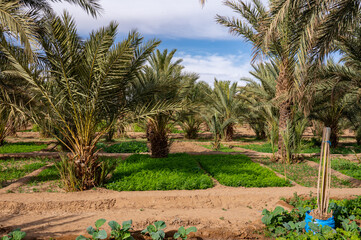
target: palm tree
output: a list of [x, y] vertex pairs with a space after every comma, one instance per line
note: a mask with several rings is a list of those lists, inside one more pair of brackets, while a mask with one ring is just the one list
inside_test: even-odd
[[234, 18], [229, 18], [217, 15], [217, 21], [221, 24], [229, 28], [229, 31], [234, 34], [243, 37], [254, 45], [254, 58], [261, 54], [265, 55], [277, 64], [279, 71], [276, 88], [276, 98], [279, 105], [279, 132], [278, 153], [281, 159], [286, 159], [286, 151], [281, 133], [287, 129], [287, 124], [292, 118], [292, 107], [294, 103], [292, 93], [295, 86], [295, 64], [297, 61], [297, 55], [300, 51], [301, 39], [298, 32], [293, 30], [301, 27], [296, 25], [297, 21], [295, 21], [298, 17], [297, 12], [289, 11], [285, 15], [286, 19], [283, 21], [267, 36], [269, 25], [274, 16], [268, 11], [259, 0], [253, 0], [253, 4], [247, 4], [240, 0], [237, 2], [228, 0], [224, 3], [242, 16], [242, 20]]
[[19, 0], [18, 2], [23, 5], [29, 8], [38, 12], [53, 12], [52, 8], [51, 3], [58, 2], [66, 2], [77, 5], [84, 9], [87, 13], [92, 15], [94, 17], [98, 16], [102, 10], [101, 6], [100, 5], [99, 0], [35, 0], [37, 1], [31, 0]]
[[188, 92], [192, 87], [198, 76], [194, 74], [183, 73], [183, 66], [179, 64], [183, 61], [179, 59], [173, 62], [173, 58], [176, 50], [172, 50], [169, 54], [167, 49], [162, 52], [158, 50], [150, 56], [149, 63], [138, 76], [134, 88], [135, 96], [141, 96], [139, 100], [141, 102], [145, 105], [155, 106], [164, 103], [170, 106], [169, 109], [149, 116], [147, 123], [147, 137], [150, 144], [151, 156], [157, 158], [163, 158], [168, 156], [169, 148], [168, 134], [170, 125], [174, 119], [177, 112], [181, 110], [186, 104], [186, 96]]
[[302, 23], [303, 27], [298, 29], [307, 40], [306, 41], [309, 45], [309, 49], [317, 50], [313, 53], [321, 60], [328, 53], [334, 50], [333, 41], [338, 39], [340, 37], [352, 34], [354, 28], [358, 25], [359, 21], [361, 4], [361, 0], [321, 0], [317, 1], [299, 0], [273, 0], [271, 3], [271, 11], [275, 17], [273, 19], [269, 30], [271, 33], [280, 22], [284, 21], [287, 12], [294, 11], [299, 13], [299, 18], [294, 20]]
[[[21, 44], [25, 46], [26, 52], [29, 56], [33, 56], [32, 46], [37, 44], [37, 39], [38, 37], [36, 20], [34, 19], [41, 17], [39, 12], [52, 12], [51, 2], [62, 2], [62, 0], [36, 0], [38, 1], [30, 0], [2, 0], [0, 3], [0, 34], [2, 38], [5, 34], [20, 41]], [[63, 0], [70, 3], [77, 4], [80, 6], [93, 16], [96, 16], [102, 10], [97, 0]], [[27, 8], [31, 8], [29, 12]]]
[[[278, 126], [276, 129], [275, 124], [278, 125], [279, 111], [278, 105], [274, 101], [276, 93], [276, 85], [279, 72], [277, 65], [272, 62], [267, 62], [265, 63], [261, 63], [257, 65], [253, 65], [253, 69], [250, 73], [254, 79], [250, 78], [245, 78], [241, 80], [248, 82], [246, 86], [241, 88], [239, 97], [243, 102], [242, 117], [252, 128], [256, 134], [257, 138], [264, 139], [268, 127], [268, 133], [272, 132], [277, 130], [278, 135]], [[272, 143], [278, 144], [278, 137], [273, 137], [277, 142], [272, 141]]]
[[205, 82], [197, 82], [192, 87], [188, 93], [185, 97], [186, 102], [188, 102], [183, 110], [178, 113], [176, 118], [177, 122], [185, 133], [185, 138], [189, 139], [193, 139], [197, 138], [198, 133], [203, 122], [201, 114], [202, 110], [209, 104], [210, 104], [207, 100], [207, 94], [212, 91], [209, 85]]
[[36, 123], [41, 123], [41, 119], [50, 119], [55, 129], [58, 133], [55, 137], [70, 149], [71, 153], [67, 162], [73, 168], [77, 182], [77, 186], [67, 185], [71, 190], [80, 189], [88, 189], [101, 183], [100, 175], [104, 176], [95, 149], [96, 144], [103, 134], [110, 128], [111, 124], [103, 125], [98, 124], [104, 119], [101, 113], [111, 110], [115, 112], [119, 110], [118, 115], [127, 110], [127, 106], [120, 106], [126, 90], [142, 67], [148, 57], [159, 43], [155, 40], [142, 44], [143, 38], [136, 32], [131, 32], [125, 40], [120, 43], [115, 43], [117, 24], [111, 23], [107, 26], [91, 33], [89, 39], [84, 41], [78, 35], [75, 23], [71, 17], [66, 13], [61, 17], [53, 16], [50, 20], [44, 23], [44, 28], [48, 31], [42, 36], [41, 43], [45, 54], [39, 58], [46, 60], [37, 64], [29, 65], [29, 57], [23, 54], [19, 49], [15, 49], [3, 39], [0, 44], [2, 50], [10, 60], [18, 75], [29, 83], [29, 89], [42, 106], [41, 111], [36, 113], [30, 114]]
[[232, 141], [234, 134], [234, 127], [240, 114], [241, 103], [237, 97], [238, 92], [237, 87], [237, 83], [230, 84], [230, 81], [219, 81], [215, 78], [214, 84], [214, 88], [212, 92], [208, 96], [209, 102], [212, 102], [211, 108], [211, 112], [216, 112], [219, 118], [221, 118], [223, 122], [229, 122], [225, 127], [223, 136], [224, 136], [225, 141]]

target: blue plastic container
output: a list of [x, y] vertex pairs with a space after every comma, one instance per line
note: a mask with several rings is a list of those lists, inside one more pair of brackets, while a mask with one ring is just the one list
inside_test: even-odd
[[307, 211], [306, 213], [305, 220], [306, 224], [305, 229], [307, 232], [312, 231], [308, 225], [308, 223], [312, 222], [318, 224], [322, 226], [328, 226], [334, 229], [335, 229], [335, 221], [333, 216], [326, 220], [322, 220], [313, 218], [310, 214], [311, 211]]

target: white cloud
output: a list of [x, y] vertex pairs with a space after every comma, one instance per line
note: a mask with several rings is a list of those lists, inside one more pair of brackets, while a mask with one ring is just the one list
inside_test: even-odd
[[245, 82], [239, 80], [242, 78], [250, 76], [249, 72], [252, 68], [250, 64], [250, 58], [240, 55], [223, 55], [225, 56], [213, 55], [204, 56], [198, 55], [192, 55], [181, 53], [177, 56], [183, 59], [182, 65], [184, 65], [186, 71], [199, 73], [200, 77], [200, 80], [204, 81], [213, 86], [214, 78], [216, 78], [219, 80], [229, 80], [233, 82], [237, 82], [239, 86], [245, 85]]
[[205, 6], [202, 8], [198, 0], [101, 0], [100, 2], [104, 10], [102, 16], [97, 19], [93, 19], [81, 9], [72, 5], [61, 3], [54, 4], [54, 9], [60, 14], [65, 8], [74, 16], [82, 33], [87, 33], [92, 30], [108, 24], [112, 20], [119, 22], [119, 32], [125, 33], [132, 29], [137, 29], [143, 34], [149, 34], [177, 38], [181, 37], [195, 39], [203, 38], [210, 39], [227, 39], [234, 38], [228, 33], [226, 28], [216, 23], [215, 18], [216, 14], [230, 16], [235, 15], [230, 8], [225, 6], [221, 0], [208, 0]]

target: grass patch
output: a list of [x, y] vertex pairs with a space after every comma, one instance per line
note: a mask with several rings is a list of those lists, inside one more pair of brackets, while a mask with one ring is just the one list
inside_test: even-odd
[[[318, 169], [314, 168], [310, 166], [305, 162], [299, 163], [286, 165], [287, 177], [297, 183], [303, 186], [308, 187], [317, 187]], [[285, 165], [283, 163], [275, 162], [270, 162], [269, 159], [265, 159], [261, 162], [284, 176], [284, 169]], [[341, 180], [335, 176], [331, 176], [331, 188], [338, 188], [351, 187], [351, 183], [349, 181]]]
[[58, 170], [55, 165], [50, 167], [44, 170], [37, 176], [33, 178], [32, 179], [29, 183], [30, 184], [41, 182], [45, 182], [49, 181], [58, 180], [60, 179], [60, 175]]
[[[239, 151], [238, 151], [232, 148], [227, 147], [222, 144], [221, 143], [220, 149], [216, 150], [222, 152], [241, 152]], [[211, 145], [200, 145], [203, 147], [208, 149], [213, 150]]]
[[46, 148], [48, 146], [45, 144], [27, 143], [7, 143], [2, 146], [0, 146], [0, 154], [11, 153], [23, 153], [30, 152], [39, 151]]
[[17, 179], [21, 178], [30, 173], [46, 165], [46, 161], [32, 160], [28, 160], [20, 162], [21, 161], [15, 160], [3, 160], [5, 161], [0, 161], [0, 188], [8, 181]]
[[115, 144], [108, 146], [106, 144], [102, 143], [98, 143], [97, 146], [98, 149], [102, 148], [103, 151], [107, 153], [139, 153], [148, 152], [148, 150], [147, 143], [142, 141], [125, 141], [127, 142], [123, 142]]
[[238, 147], [246, 149], [248, 149], [259, 152], [268, 153], [272, 153], [271, 143], [270, 145], [270, 143], [265, 143], [263, 144], [257, 144], [241, 145], [236, 147]]
[[[342, 144], [340, 147], [336, 148], [331, 148], [331, 154], [353, 154], [355, 150], [356, 153], [361, 153], [361, 147], [354, 143], [348, 143], [346, 144]], [[265, 143], [263, 144], [256, 144], [242, 145], [237, 147], [248, 149], [259, 152], [268, 153], [272, 153], [271, 143]], [[305, 140], [303, 144], [304, 144], [303, 148], [300, 153], [320, 153], [321, 149], [320, 146], [315, 145], [310, 141]]]
[[272, 187], [291, 186], [290, 182], [278, 177], [275, 173], [263, 167], [258, 164], [253, 162], [250, 158], [244, 155], [214, 155], [210, 156], [204, 155], [194, 156], [200, 163], [204, 169], [208, 172], [223, 185], [235, 187], [243, 186], [244, 187]]
[[[331, 162], [331, 168], [344, 174], [348, 176], [352, 177], [356, 179], [361, 180], [361, 165], [358, 164], [349, 160], [340, 158], [333, 158]], [[319, 163], [320, 159], [318, 158], [308, 158], [308, 160], [313, 161], [317, 163]]]
[[179, 190], [204, 189], [213, 187], [212, 179], [201, 170], [195, 158], [186, 154], [171, 154], [168, 158], [162, 159], [151, 158], [147, 155], [132, 155], [124, 161], [120, 162], [115, 171], [110, 181], [106, 184], [106, 188], [119, 191], [135, 191], [158, 190]]

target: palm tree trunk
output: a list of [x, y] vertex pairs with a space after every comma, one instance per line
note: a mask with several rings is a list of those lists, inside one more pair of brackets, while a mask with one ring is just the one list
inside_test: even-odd
[[331, 143], [331, 147], [334, 148], [336, 148], [338, 145], [339, 141], [339, 137], [338, 132], [339, 132], [338, 125], [338, 120], [337, 122], [330, 124], [331, 132], [330, 139]]
[[225, 137], [225, 141], [227, 141], [228, 142], [233, 140], [234, 132], [234, 128], [233, 124], [229, 124], [226, 128]]
[[147, 137], [150, 144], [151, 157], [154, 158], [164, 158], [168, 157], [169, 151], [169, 143], [167, 133], [164, 129], [158, 129], [150, 122], [148, 122], [147, 127]]
[[278, 151], [277, 156], [283, 161], [287, 160], [287, 155], [282, 134], [287, 128], [287, 123], [291, 120], [292, 116], [291, 108], [292, 104], [291, 98], [289, 96], [289, 91], [291, 88], [292, 80], [288, 73], [287, 61], [280, 66], [280, 71], [276, 88], [276, 98], [279, 98], [281, 101], [279, 108], [279, 132], [278, 147]]

